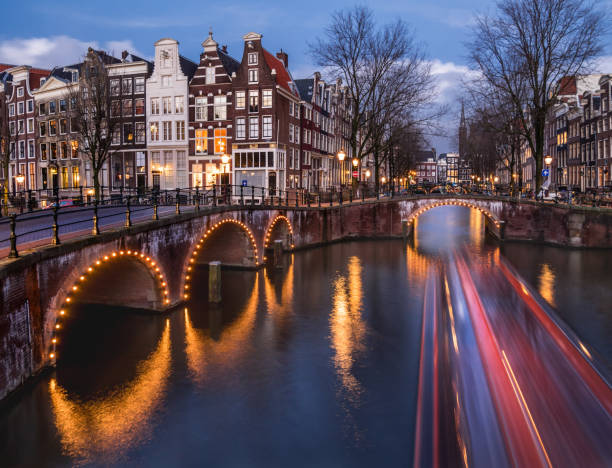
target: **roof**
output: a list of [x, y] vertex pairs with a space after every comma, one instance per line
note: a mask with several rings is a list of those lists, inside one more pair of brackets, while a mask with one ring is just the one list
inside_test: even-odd
[[415, 155], [415, 159], [420, 162], [426, 162], [428, 158], [433, 158], [434, 162], [436, 159], [436, 155], [434, 151], [432, 150], [426, 150], [424, 151], [417, 151]]
[[221, 48], [217, 48], [218, 55], [220, 60], [228, 75], [231, 76], [235, 72], [237, 72], [240, 66], [240, 63], [225, 52]]
[[299, 96], [292, 78], [289, 72], [281, 61], [265, 49], [263, 49], [264, 57], [269, 67], [276, 70], [277, 79], [277, 83], [287, 91], [294, 95]]
[[314, 84], [314, 78], [308, 79], [298, 79], [294, 81], [301, 99], [307, 102], [311, 102], [312, 100]]
[[51, 72], [50, 76], [65, 82], [68, 83], [72, 81], [72, 72], [69, 70], [75, 70], [80, 71], [82, 63], [75, 64], [55, 67]]
[[16, 67], [15, 66], [15, 65], [0, 63], [0, 72], [1, 72], [8, 69]]
[[179, 64], [182, 71], [184, 75], [188, 77], [189, 81], [193, 77], [198, 67], [198, 65], [189, 59], [179, 54]]

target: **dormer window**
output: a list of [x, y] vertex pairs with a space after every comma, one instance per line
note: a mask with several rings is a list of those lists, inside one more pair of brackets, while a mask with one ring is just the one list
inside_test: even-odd
[[17, 97], [23, 97], [24, 93], [24, 89], [23, 87], [19, 87], [18, 89], [17, 87]]
[[215, 82], [215, 68], [213, 67], [207, 67], [206, 70], [206, 84], [214, 84]]
[[78, 77], [78, 71], [74, 70], [72, 71], [71, 72], [71, 80], [73, 83], [77, 82], [79, 78]]
[[258, 54], [256, 53], [249, 53], [248, 56], [248, 65], [257, 65], [258, 63]]
[[251, 83], [258, 83], [258, 70], [256, 69], [249, 69], [248, 72], [248, 82]]

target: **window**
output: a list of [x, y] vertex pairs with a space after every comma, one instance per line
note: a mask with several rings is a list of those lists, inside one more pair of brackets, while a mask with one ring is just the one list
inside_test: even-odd
[[162, 113], [165, 114], [171, 114], [172, 112], [172, 108], [171, 97], [162, 97]]
[[134, 105], [135, 115], [144, 115], [145, 111], [145, 99], [143, 98], [138, 98], [134, 100]]
[[196, 154], [203, 154], [207, 152], [207, 130], [203, 129], [196, 129], [195, 134], [195, 150]]
[[270, 116], [264, 116], [262, 120], [262, 137], [265, 138], [271, 138], [272, 136], [272, 117]]
[[[46, 103], [40, 103], [39, 106], [39, 115], [46, 115]], [[10, 107], [9, 110], [10, 112]]]
[[66, 104], [66, 100], [64, 99], [60, 99], [59, 104], [59, 111], [62, 112], [66, 112], [67, 108]]
[[65, 167], [61, 167], [61, 188], [65, 189], [69, 188], [68, 172], [68, 168], [64, 166]]
[[76, 103], [77, 105], [76, 98], [77, 97], [71, 97], [70, 100], [70, 109], [73, 110], [76, 108]]
[[33, 133], [34, 131], [34, 120], [33, 118], [29, 118], [28, 120], [27, 118], [27, 133]]
[[252, 90], [250, 91], [249, 92], [249, 113], [254, 113], [258, 112], [258, 91], [256, 90]]
[[289, 104], [289, 115], [292, 116], [294, 115], [294, 106], [293, 102], [290, 101]]
[[41, 122], [39, 126], [39, 132], [41, 137], [42, 137], [46, 135], [46, 122]]
[[56, 160], [57, 158], [57, 143], [53, 142], [51, 143], [50, 144], [50, 159], [52, 160]]
[[111, 100], [111, 117], [117, 117], [121, 115], [121, 101], [117, 100], [113, 100], [112, 102]]
[[49, 114], [54, 114], [56, 111], [56, 101], [50, 101], [48, 104], [48, 110]]
[[163, 141], [168, 141], [172, 140], [172, 122], [170, 121], [164, 121], [163, 123], [162, 121], [163, 129]]
[[203, 120], [207, 120], [206, 112], [207, 106], [207, 98], [205, 97], [197, 97], [195, 100], [195, 119], [198, 120], [202, 121]]
[[25, 133], [25, 125], [23, 120], [19, 120], [18, 123], [18, 132], [20, 135]]
[[14, 104], [10, 104], [9, 107], [9, 116], [11, 116], [11, 117], [15, 115], [15, 106]]
[[218, 128], [214, 130], [214, 146], [215, 154], [222, 154], [226, 153], [227, 147], [227, 139], [226, 141], [227, 134], [227, 130], [224, 128]]
[[246, 95], [245, 91], [237, 91], [236, 94], [236, 109], [244, 109], [246, 104], [245, 99], [246, 101]]
[[206, 84], [214, 84], [215, 82], [215, 68], [213, 67], [207, 67], [206, 70], [206, 75], [205, 80]]
[[[263, 90], [262, 93], [262, 107], [267, 108], [272, 107], [272, 90]], [[290, 108], [292, 107], [292, 103], [290, 103]]]
[[41, 159], [42, 161], [46, 161], [47, 159], [47, 145], [46, 143], [42, 143], [41, 145], [40, 143], [40, 149]]
[[151, 102], [150, 100], [151, 106], [151, 115], [159, 115], [160, 111], [160, 107], [159, 98], [151, 98]]
[[150, 125], [150, 140], [153, 141], [159, 141], [159, 126], [158, 122], [151, 122]]
[[248, 82], [251, 83], [257, 83], [258, 81], [258, 70], [256, 69], [249, 69], [248, 72]]
[[293, 124], [289, 124], [289, 142], [293, 142], [294, 138], [294, 128]]
[[80, 182], [79, 167], [77, 166], [72, 166], [72, 187], [75, 188], [79, 186]]
[[79, 144], [77, 140], [72, 140], [71, 142], [70, 140], [71, 158], [74, 159], [78, 159], [78, 152]]
[[55, 136], [57, 133], [57, 123], [55, 120], [51, 120], [50, 122], [49, 120], [49, 135], [51, 136]]
[[177, 121], [175, 122], [176, 126], [176, 132], [175, 132], [177, 141], [178, 140], [183, 141], [185, 140], [185, 121]]
[[46, 78], [41, 78], [40, 81], [40, 86], [41, 86], [46, 82]]
[[123, 78], [122, 81], [122, 93], [125, 94], [132, 94], [132, 90], [133, 82], [132, 78]]
[[67, 132], [67, 119], [61, 119], [59, 120], [60, 130], [60, 134], [66, 134]]
[[226, 120], [226, 95], [218, 95], [214, 97], [214, 120]]
[[134, 139], [134, 128], [132, 123], [124, 123], [123, 126], [123, 140], [124, 144], [127, 143], [133, 143]]
[[25, 113], [25, 107], [24, 102], [19, 102], [18, 105], [18, 115], [21, 115]]
[[137, 122], [135, 125], [135, 139], [136, 143], [145, 143], [145, 138], [146, 134], [145, 129], [145, 123], [143, 122]]
[[249, 53], [248, 56], [248, 65], [257, 65], [258, 61], [258, 53], [254, 52], [256, 53]]
[[67, 142], [63, 141], [60, 144], [60, 158], [63, 159], [67, 159], [68, 157], [68, 147]]
[[170, 87], [170, 77], [169, 75], [166, 75], [162, 76], [162, 87]]
[[141, 94], [145, 92], [145, 78], [143, 77], [138, 77], [134, 78], [134, 93], [137, 94]]
[[236, 121], [236, 138], [239, 139], [244, 139], [246, 136], [246, 127], [245, 118], [237, 118]]
[[166, 50], [162, 50], [160, 56], [161, 54], [162, 67], [165, 68], [170, 68], [172, 63], [171, 59], [171, 55], [170, 51]]
[[24, 93], [24, 89], [23, 87], [19, 87], [18, 89], [17, 87], [17, 97], [23, 97]]
[[18, 144], [18, 155], [19, 159], [25, 159], [26, 155], [26, 148], [25, 141], [19, 141]]
[[174, 100], [175, 102], [175, 113], [180, 114], [184, 113], [184, 96], [175, 96]]
[[74, 70], [72, 70], [71, 73], [71, 80], [74, 84], [75, 83], [78, 81], [78, 71]]
[[257, 139], [259, 138], [259, 134], [258, 119], [257, 117], [250, 117], [249, 120], [249, 138], [252, 139]]
[[118, 96], [120, 93], [120, 80], [118, 79], [114, 79], [110, 80], [110, 92], [112, 96]]
[[133, 101], [130, 99], [124, 99], [123, 102], [123, 116], [132, 116], [133, 114], [133, 110], [132, 105], [133, 107]]
[[117, 126], [117, 127], [113, 129], [111, 144], [114, 145], [119, 145], [121, 142], [121, 134], [119, 126]]

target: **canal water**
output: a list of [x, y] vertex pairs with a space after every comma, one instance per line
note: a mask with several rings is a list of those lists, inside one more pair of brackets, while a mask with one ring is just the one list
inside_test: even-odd
[[[463, 207], [439, 207], [419, 217], [416, 238], [409, 246], [400, 241], [347, 242], [288, 255], [284, 269], [253, 272], [228, 271], [223, 273], [223, 302], [219, 307], [207, 304], [206, 273], [195, 271], [193, 296], [185, 307], [165, 316], [152, 316], [112, 307], [78, 304], [65, 328], [58, 367], [0, 406], [0, 466], [316, 466], [401, 466], [412, 465], [417, 384], [424, 285], [428, 270], [455, 250], [466, 247], [474, 258], [486, 261], [501, 247], [485, 235], [482, 215]], [[500, 251], [586, 342], [608, 362], [612, 362], [612, 269], [612, 251], [574, 251], [524, 244], [505, 244]]]

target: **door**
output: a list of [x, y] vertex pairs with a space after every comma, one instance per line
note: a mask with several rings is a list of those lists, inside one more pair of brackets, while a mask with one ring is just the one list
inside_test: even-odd
[[146, 184], [145, 174], [139, 173], [137, 175], [137, 193], [140, 195], [144, 194], [145, 190]]
[[160, 187], [160, 172], [154, 171], [153, 173], [152, 171], [153, 183], [153, 189], [159, 191]]
[[57, 171], [52, 169], [52, 186], [54, 195], [57, 196], [59, 193], [59, 175]]
[[42, 186], [43, 189], [47, 189], [48, 187], [48, 179], [47, 168], [41, 168], [41, 172]]
[[270, 172], [268, 178], [268, 186], [270, 195], [275, 195], [277, 183], [277, 177], [275, 172]]

